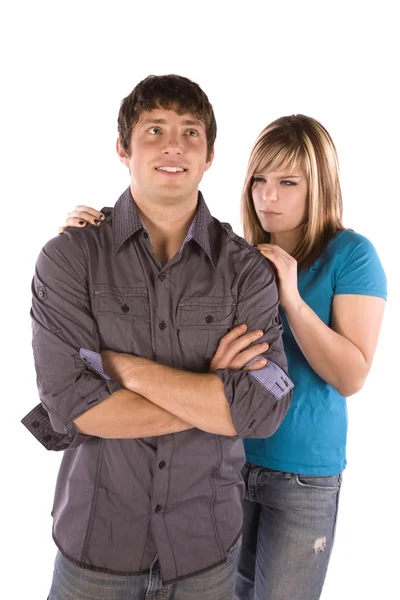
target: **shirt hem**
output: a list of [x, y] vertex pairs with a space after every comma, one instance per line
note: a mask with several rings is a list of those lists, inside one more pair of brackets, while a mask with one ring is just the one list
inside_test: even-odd
[[66, 552], [64, 550], [59, 542], [53, 532], [52, 537], [58, 549], [65, 558], [73, 563], [77, 566], [84, 569], [96, 572], [100, 572], [113, 575], [132, 576], [137, 576], [146, 574], [150, 572], [150, 568], [145, 570], [137, 571], [123, 571], [110, 569], [103, 567], [99, 567], [85, 563], [75, 558]]
[[262, 457], [246, 454], [246, 461], [257, 466], [258, 466], [284, 472], [302, 475], [328, 476], [341, 474], [346, 467], [347, 461], [345, 460], [338, 465], [326, 466], [304, 465], [300, 465], [293, 463], [288, 463], [266, 459], [264, 460]]
[[[104, 573], [112, 575], [129, 576], [138, 576], [150, 573], [150, 569], [151, 568], [139, 571], [125, 571], [109, 569], [104, 567], [99, 567], [85, 563], [76, 559], [66, 552], [64, 550], [53, 532], [52, 535], [53, 540], [58, 549], [65, 558], [81, 568], [92, 571]], [[163, 584], [170, 584], [189, 578], [202, 574], [215, 568], [227, 562], [227, 555], [225, 558], [211, 565], [185, 575], [180, 576], [170, 579], [163, 579]], [[241, 529], [227, 553], [228, 554], [238, 541], [242, 533]]]
[[383, 290], [375, 289], [365, 290], [365, 288], [350, 287], [346, 288], [347, 287], [341, 288], [339, 285], [334, 292], [334, 296], [339, 295], [362, 295], [366, 296], [379, 297], [387, 301], [387, 292]]

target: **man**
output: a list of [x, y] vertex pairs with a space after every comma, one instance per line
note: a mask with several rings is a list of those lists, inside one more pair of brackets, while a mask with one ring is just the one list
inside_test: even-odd
[[[197, 187], [212, 162], [216, 128], [212, 106], [199, 86], [185, 78], [173, 75], [144, 79], [122, 103], [119, 115], [117, 153], [130, 172], [130, 185], [112, 209], [103, 209], [106, 219], [101, 228], [72, 229], [47, 243], [39, 256], [33, 286], [33, 344], [41, 404], [23, 421], [48, 449], [65, 449], [55, 492], [53, 536], [59, 550], [49, 600], [116, 598], [232, 599], [236, 565], [240, 546], [243, 450], [240, 437], [266, 437], [276, 430], [289, 408], [292, 384], [286, 375], [286, 361], [282, 348], [277, 292], [272, 270], [263, 257], [232, 232], [230, 227], [212, 218]], [[261, 353], [265, 354], [245, 369], [240, 368]], [[257, 340], [260, 346], [247, 347]]]

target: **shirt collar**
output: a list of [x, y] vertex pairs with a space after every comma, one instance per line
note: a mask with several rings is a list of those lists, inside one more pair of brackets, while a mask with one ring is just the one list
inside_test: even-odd
[[143, 228], [143, 224], [141, 220], [131, 194], [130, 187], [122, 194], [115, 205], [113, 213], [113, 226], [114, 252], [116, 252], [126, 240], [139, 230]]
[[[130, 188], [127, 188], [118, 200], [114, 208], [113, 217], [114, 252], [117, 252], [123, 243], [136, 232], [144, 227], [131, 194]], [[200, 191], [198, 194], [198, 204], [197, 211], [184, 242], [183, 247], [191, 238], [198, 243], [206, 253], [215, 267], [215, 261], [212, 249], [212, 242], [213, 219]]]

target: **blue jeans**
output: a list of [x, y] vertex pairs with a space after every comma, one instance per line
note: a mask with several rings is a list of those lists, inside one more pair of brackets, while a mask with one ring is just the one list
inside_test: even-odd
[[203, 573], [168, 585], [163, 584], [161, 577], [158, 560], [154, 560], [149, 573], [144, 575], [122, 576], [96, 572], [79, 567], [67, 559], [59, 551], [56, 557], [52, 586], [48, 600], [199, 600], [233, 600], [238, 561], [241, 543], [239, 539], [228, 554], [226, 562]]
[[239, 563], [235, 600], [318, 600], [322, 590], [334, 540], [340, 488], [341, 484], [341, 475], [321, 477], [299, 475], [271, 470], [246, 463], [242, 473], [246, 484], [242, 548]]

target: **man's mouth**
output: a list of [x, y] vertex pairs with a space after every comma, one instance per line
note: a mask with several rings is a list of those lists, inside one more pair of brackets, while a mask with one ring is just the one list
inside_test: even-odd
[[159, 166], [161, 167], [156, 167], [156, 170], [160, 171], [164, 171], [173, 173], [180, 172], [184, 172], [187, 170], [183, 168], [175, 166]]

